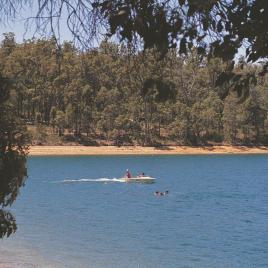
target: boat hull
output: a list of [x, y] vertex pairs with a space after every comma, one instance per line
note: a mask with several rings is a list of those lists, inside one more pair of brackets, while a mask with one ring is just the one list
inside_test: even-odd
[[153, 183], [155, 182], [155, 178], [150, 177], [146, 176], [142, 176], [144, 177], [137, 177], [127, 178], [123, 178], [124, 181], [128, 183]]

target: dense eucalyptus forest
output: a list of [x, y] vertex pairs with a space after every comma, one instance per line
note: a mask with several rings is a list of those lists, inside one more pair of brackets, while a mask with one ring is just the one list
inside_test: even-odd
[[[26, 123], [34, 144], [63, 144], [67, 143], [91, 145], [150, 145], [154, 146], [182, 144], [187, 145], [199, 145], [213, 143], [242, 144], [265, 144], [268, 140], [268, 76], [257, 76], [261, 69], [261, 64], [249, 65], [240, 57], [233, 70], [243, 82], [242, 76], [249, 77], [248, 83], [240, 84], [240, 88], [247, 87], [248, 96], [244, 97], [227, 78], [223, 82], [219, 83], [222, 74], [230, 65], [218, 58], [201, 58], [194, 49], [186, 55], [180, 55], [176, 49], [171, 49], [161, 61], [158, 53], [153, 50], [134, 52], [131, 47], [123, 44], [118, 45], [104, 40], [98, 47], [83, 51], [78, 50], [72, 43], [66, 42], [59, 47], [54, 39], [46, 40], [28, 40], [23, 43], [17, 44], [13, 33], [6, 33], [0, 51], [1, 74], [12, 81], [10, 96], [10, 102], [16, 115]], [[258, 77], [257, 80], [250, 77]]]

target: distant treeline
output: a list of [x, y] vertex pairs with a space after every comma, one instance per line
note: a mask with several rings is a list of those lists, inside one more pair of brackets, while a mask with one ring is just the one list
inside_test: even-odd
[[[150, 145], [173, 144], [205, 144], [209, 142], [222, 142], [232, 144], [264, 144], [268, 142], [268, 76], [261, 77], [256, 81], [241, 86], [248, 87], [249, 93], [247, 97], [239, 96], [239, 90], [234, 90], [227, 76], [222, 84], [217, 82], [228, 65], [219, 59], [201, 59], [194, 50], [188, 56], [180, 56], [175, 50], [171, 50], [165, 58], [160, 60], [160, 56], [154, 51], [134, 53], [131, 47], [104, 42], [97, 48], [86, 51], [79, 51], [70, 43], [66, 42], [59, 48], [54, 40], [30, 40], [18, 45], [12, 33], [7, 33], [1, 45], [0, 52], [0, 72], [12, 80], [11, 100], [18, 116], [30, 125], [34, 125], [41, 134], [49, 127], [55, 135], [72, 137], [77, 140], [82, 137], [91, 141], [104, 140], [116, 145], [131, 144]], [[258, 72], [260, 67], [246, 64], [242, 58], [235, 65], [235, 72], [241, 76]]]

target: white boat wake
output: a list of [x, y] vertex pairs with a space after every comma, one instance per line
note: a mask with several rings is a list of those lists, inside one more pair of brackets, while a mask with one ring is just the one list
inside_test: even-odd
[[123, 178], [115, 178], [111, 179], [107, 178], [89, 179], [66, 179], [60, 182], [65, 183], [79, 183], [92, 182], [111, 183], [117, 182], [124, 183], [132, 183], [130, 182], [139, 183], [154, 183], [155, 179], [147, 176], [139, 176], [141, 177]]
[[112, 182], [125, 182], [125, 180], [123, 179], [119, 179], [115, 178], [111, 179], [107, 178], [100, 178], [96, 179], [66, 179], [60, 182], [67, 183], [75, 183], [92, 182], [101, 182], [105, 183]]

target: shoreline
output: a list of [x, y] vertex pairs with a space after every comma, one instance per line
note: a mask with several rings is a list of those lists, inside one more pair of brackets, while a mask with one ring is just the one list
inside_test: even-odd
[[120, 147], [112, 146], [31, 146], [29, 152], [29, 156], [81, 156], [116, 155], [194, 155], [229, 154], [268, 154], [268, 146], [253, 146], [255, 147], [241, 146], [218, 145], [216, 146], [202, 146], [198, 147], [190, 146], [171, 146], [160, 148], [151, 147], [133, 146], [124, 146]]
[[50, 267], [57, 268], [64, 268], [61, 264], [51, 259], [48, 259], [45, 257], [36, 249], [28, 243], [21, 239], [7, 238], [6, 237], [2, 239], [0, 246], [0, 268], [31, 268], [35, 267], [52, 268]]

